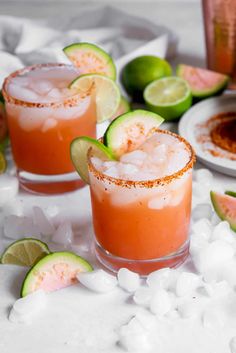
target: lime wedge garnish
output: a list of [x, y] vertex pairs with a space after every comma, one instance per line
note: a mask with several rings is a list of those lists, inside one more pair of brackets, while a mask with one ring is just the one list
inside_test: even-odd
[[64, 48], [63, 50], [66, 55], [69, 59], [74, 65], [74, 66], [78, 68], [80, 73], [82, 74], [95, 73], [99, 73], [109, 77], [114, 80], [116, 79], [116, 69], [113, 61], [111, 57], [104, 50], [97, 46], [93, 44], [89, 43], [74, 43]]
[[113, 156], [109, 149], [100, 142], [92, 138], [84, 136], [82, 136], [73, 140], [71, 144], [71, 158], [76, 170], [80, 176], [85, 182], [89, 184], [88, 161], [87, 157], [89, 148], [92, 148], [93, 155], [104, 160], [114, 160]]
[[69, 88], [78, 90], [87, 93], [93, 86], [95, 87], [96, 95], [97, 122], [99, 123], [111, 118], [117, 110], [119, 106], [120, 102], [120, 92], [119, 88], [115, 82], [111, 79], [103, 75], [99, 74], [89, 74], [83, 75], [77, 78], [70, 84]]
[[3, 152], [2, 153], [0, 149], [0, 174], [3, 174], [5, 171], [7, 167], [7, 163], [4, 155]]
[[11, 264], [23, 266], [27, 266], [29, 267], [37, 263], [43, 257], [50, 253], [48, 246], [44, 243], [37, 239], [29, 238], [24, 238], [13, 243], [6, 249], [1, 258], [1, 264]]
[[144, 93], [144, 99], [147, 105], [150, 110], [163, 116], [166, 120], [170, 120], [178, 118], [188, 109], [190, 108], [192, 101], [192, 97], [190, 87], [186, 81], [178, 77], [167, 77], [165, 78], [159, 79], [152, 82], [145, 88]]

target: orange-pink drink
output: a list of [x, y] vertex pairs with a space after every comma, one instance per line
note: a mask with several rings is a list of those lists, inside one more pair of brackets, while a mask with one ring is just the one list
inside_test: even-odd
[[69, 191], [81, 186], [82, 182], [75, 173], [70, 157], [70, 143], [76, 136], [85, 135], [96, 137], [96, 109], [92, 91], [83, 94], [68, 88], [69, 84], [80, 74], [73, 66], [60, 64], [44, 64], [29, 67], [14, 73], [6, 79], [3, 88], [3, 93], [6, 103], [7, 116], [13, 156], [16, 164], [21, 185], [25, 188], [35, 192], [50, 193]]
[[169, 266], [176, 266], [184, 261], [188, 254], [189, 243], [188, 234], [190, 218], [192, 186], [192, 168], [194, 161], [194, 154], [192, 148], [183, 138], [166, 131], [158, 130], [136, 150], [122, 155], [119, 161], [102, 161], [94, 156], [90, 156], [89, 165], [90, 184], [94, 227], [96, 242], [96, 253], [99, 260], [106, 266], [113, 270], [117, 270], [121, 267], [126, 267], [145, 275], [159, 268]]

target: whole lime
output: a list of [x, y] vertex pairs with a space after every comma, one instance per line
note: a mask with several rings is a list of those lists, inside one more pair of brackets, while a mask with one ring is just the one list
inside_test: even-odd
[[125, 65], [122, 72], [121, 79], [125, 89], [129, 95], [133, 98], [134, 101], [143, 101], [143, 94], [144, 88], [153, 80], [172, 75], [172, 71], [171, 67], [167, 61], [156, 56], [148, 56], [141, 56], [134, 59]]

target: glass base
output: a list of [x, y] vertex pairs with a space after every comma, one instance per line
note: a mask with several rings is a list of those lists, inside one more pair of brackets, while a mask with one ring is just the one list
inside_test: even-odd
[[86, 185], [84, 181], [80, 179], [79, 175], [76, 172], [58, 175], [40, 175], [32, 174], [18, 169], [17, 173], [18, 179], [21, 187], [28, 192], [38, 194], [44, 195], [53, 194], [59, 194], [63, 193], [70, 192], [83, 187]]
[[118, 257], [112, 254], [105, 250], [95, 241], [95, 253], [98, 260], [102, 265], [108, 269], [113, 272], [117, 272], [121, 268], [126, 268], [139, 274], [144, 277], [150, 273], [156, 270], [167, 267], [175, 268], [182, 264], [187, 258], [189, 254], [189, 239], [177, 252], [167, 256], [161, 258], [144, 260], [135, 260]]

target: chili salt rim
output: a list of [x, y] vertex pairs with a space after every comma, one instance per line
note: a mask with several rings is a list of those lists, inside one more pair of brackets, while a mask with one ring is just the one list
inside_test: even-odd
[[94, 166], [91, 161], [91, 149], [89, 150], [88, 155], [88, 170], [99, 180], [103, 181], [107, 181], [118, 186], [130, 188], [133, 187], [148, 188], [152, 188], [161, 185], [169, 184], [171, 181], [181, 177], [184, 174], [190, 169], [192, 168], [196, 160], [195, 152], [189, 142], [182, 137], [172, 132], [156, 128], [152, 131], [167, 134], [175, 137], [180, 141], [184, 143], [190, 153], [189, 160], [184, 167], [175, 173], [161, 178], [151, 180], [141, 181], [127, 180], [115, 178], [107, 175], [97, 170]]
[[91, 95], [93, 89], [93, 85], [86, 93], [79, 93], [72, 96], [61, 101], [43, 102], [29, 102], [22, 100], [16, 98], [11, 96], [7, 89], [10, 82], [15, 77], [23, 75], [27, 73], [38, 69], [45, 68], [62, 67], [73, 68], [73, 65], [71, 65], [60, 63], [46, 63], [44, 64], [39, 64], [28, 66], [22, 69], [16, 71], [9, 75], [4, 81], [2, 88], [2, 92], [4, 99], [7, 103], [18, 105], [23, 107], [36, 108], [50, 108], [71, 107], [76, 106], [79, 101]]

